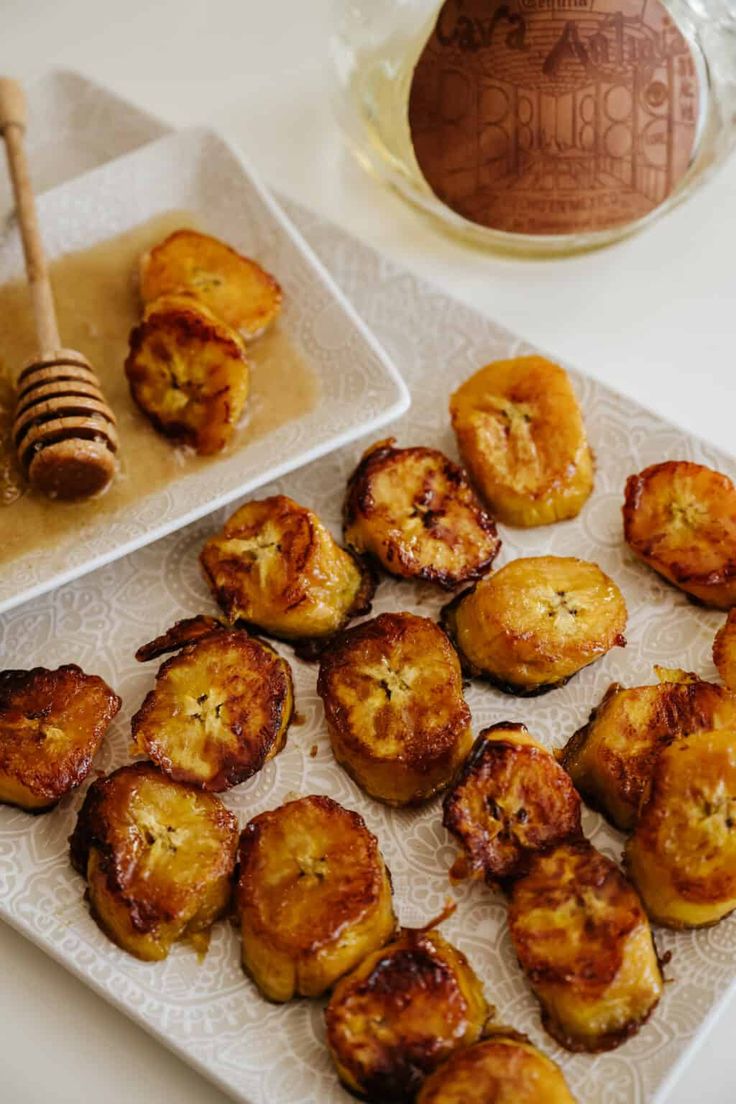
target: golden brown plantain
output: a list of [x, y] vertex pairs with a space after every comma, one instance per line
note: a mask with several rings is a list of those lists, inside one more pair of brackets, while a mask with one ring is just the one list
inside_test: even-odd
[[453, 1053], [424, 1083], [416, 1099], [416, 1104], [576, 1104], [559, 1067], [524, 1037], [501, 1029], [482, 1041]]
[[257, 772], [283, 748], [293, 713], [293, 687], [290, 666], [270, 646], [240, 630], [216, 626], [201, 636], [199, 619], [190, 619], [144, 647], [144, 654], [174, 647], [177, 630], [180, 634], [180, 654], [165, 661], [157, 672], [155, 688], [150, 691], [132, 720], [133, 752], [152, 760], [168, 777], [216, 792], [238, 785]]
[[618, 587], [597, 565], [574, 558], [546, 556], [516, 559], [453, 600], [442, 612], [442, 620], [458, 650], [468, 675], [485, 678], [505, 693], [533, 697], [563, 685], [576, 673], [604, 655], [614, 646], [625, 646], [626, 605]]
[[471, 716], [464, 699], [460, 663], [444, 631], [431, 621], [408, 613], [385, 613], [340, 635], [322, 655], [317, 690], [323, 702], [334, 755], [338, 761], [368, 794], [391, 805], [423, 802], [447, 784], [472, 745]]
[[109, 725], [121, 707], [121, 700], [100, 677], [85, 674], [77, 665], [67, 665], [56, 669], [9, 670], [0, 672], [0, 801], [36, 813], [48, 811], [86, 778]]
[[481, 985], [464, 955], [435, 931], [406, 931], [397, 941], [365, 958], [356, 970], [338, 983], [325, 1013], [328, 1045], [340, 1079], [351, 1092], [377, 1104], [412, 1101], [423, 1079], [456, 1050], [479, 1040], [489, 1013]]
[[297, 995], [316, 997], [330, 989], [338, 978], [354, 968], [365, 956], [384, 945], [396, 932], [390, 877], [375, 839], [360, 816], [327, 797], [310, 795], [253, 818], [241, 836], [238, 908], [241, 923], [243, 965], [266, 998], [283, 1003]]
[[458, 839], [468, 858], [471, 872], [484, 877], [491, 884], [518, 876], [525, 868], [531, 855], [567, 839], [581, 836], [580, 799], [569, 777], [556, 761], [552, 753], [532, 739], [524, 725], [505, 722], [482, 730], [444, 801], [443, 825]]
[[673, 928], [701, 927], [716, 923], [736, 908], [736, 728], [696, 733], [680, 739], [660, 753], [654, 768], [649, 797], [643, 807], [633, 836], [626, 842], [625, 863], [651, 917], [656, 923]]
[[582, 414], [568, 376], [561, 367], [537, 355], [493, 362], [468, 379], [450, 398], [450, 413], [463, 463], [497, 518], [509, 525], [527, 527], [543, 525], [576, 516], [593, 490], [594, 470], [592, 454], [588, 444]]
[[287, 497], [280, 495], [244, 505], [226, 522], [222, 531], [207, 542], [200, 555], [201, 562], [216, 599], [229, 621], [244, 621], [275, 637], [291, 641], [325, 639], [341, 629], [353, 617], [369, 611], [375, 585], [372, 575], [360, 561], [340, 547], [316, 515]]
[[724, 623], [718, 631], [715, 638], [713, 648], [713, 659], [719, 674], [725, 685], [732, 690], [736, 690], [736, 609], [731, 609]]
[[736, 604], [736, 487], [727, 476], [695, 463], [671, 461], [651, 466], [627, 480], [623, 511], [625, 539], [636, 556], [673, 584], [706, 605], [726, 609]]
[[513, 945], [521, 965], [541, 1005], [544, 1028], [568, 1050], [595, 1052], [615, 1048], [640, 1029], [661, 998], [663, 980], [647, 917], [637, 894], [616, 865], [584, 840], [568, 842], [531, 858], [529, 872], [513, 884], [510, 893], [509, 924]]
[[254, 261], [240, 254], [220, 240], [190, 229], [182, 229], [170, 235], [140, 259], [140, 292], [145, 304], [162, 296], [186, 294], [195, 297], [226, 323], [249, 339], [253, 338], [267, 328], [280, 313], [283, 293], [276, 280]]
[[369, 553], [388, 572], [399, 577], [424, 579], [448, 589], [480, 577], [489, 569], [501, 546], [493, 519], [486, 513], [461, 468], [437, 450], [420, 447], [400, 449], [394, 447], [394, 438], [375, 444], [365, 453], [349, 481], [344, 510], [344, 536], [347, 545], [358, 553]]
[[658, 685], [626, 689], [616, 684], [611, 686], [600, 703], [592, 712], [586, 725], [572, 736], [561, 753], [561, 762], [588, 803], [601, 810], [614, 825], [624, 831], [632, 831], [648, 788], [655, 762], [661, 750], [680, 736], [694, 732], [722, 727], [736, 727], [736, 696], [723, 688], [681, 671], [655, 668], [661, 680]]
[[169, 296], [150, 303], [140, 325], [131, 331], [129, 353], [125, 363], [125, 370], [133, 398], [158, 431], [177, 443], [190, 446], [203, 456], [220, 452], [229, 441], [246, 405], [249, 388], [249, 369], [244, 345], [239, 335], [196, 300], [182, 296]]
[[230, 899], [238, 838], [237, 820], [218, 798], [169, 779], [148, 763], [127, 764], [89, 787], [70, 841], [72, 866], [87, 880], [91, 913], [107, 936], [123, 949], [143, 960], [164, 960], [174, 942], [187, 938], [205, 940], [213, 923], [225, 912]]

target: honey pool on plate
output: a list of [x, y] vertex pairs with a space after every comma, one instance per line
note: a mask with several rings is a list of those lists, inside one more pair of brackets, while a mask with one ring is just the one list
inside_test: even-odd
[[23, 280], [0, 286], [0, 563], [7, 563], [78, 529], [91, 519], [144, 497], [188, 473], [245, 449], [252, 441], [309, 412], [317, 401], [317, 382], [306, 361], [279, 324], [249, 346], [251, 389], [245, 417], [225, 451], [213, 457], [197, 457], [191, 450], [175, 446], [156, 433], [131, 399], [123, 368], [130, 330], [140, 320], [141, 310], [136, 284], [138, 257], [178, 227], [203, 229], [188, 212], [171, 211], [88, 249], [59, 258], [50, 268], [64, 346], [79, 350], [91, 361], [118, 422], [121, 470], [103, 497], [76, 504], [49, 501], [25, 486], [18, 470], [10, 439], [15, 379], [23, 363], [36, 352], [29, 297]]

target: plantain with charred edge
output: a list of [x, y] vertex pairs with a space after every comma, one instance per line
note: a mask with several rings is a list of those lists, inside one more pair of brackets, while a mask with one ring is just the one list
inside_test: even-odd
[[723, 727], [736, 727], [736, 696], [723, 688], [685, 672], [657, 667], [660, 684], [627, 689], [615, 684], [611, 686], [598, 706], [593, 710], [587, 723], [571, 737], [560, 756], [562, 764], [589, 805], [601, 811], [614, 826], [624, 831], [633, 830], [648, 789], [655, 763], [661, 750], [683, 734]]
[[501, 1028], [485, 1039], [469, 1047], [457, 1051], [425, 1081], [416, 1099], [416, 1104], [576, 1104], [559, 1067], [521, 1035]]
[[216, 793], [240, 784], [256, 773], [284, 747], [293, 713], [294, 699], [290, 665], [268, 645], [243, 631], [218, 626], [214, 619], [194, 619], [180, 623], [141, 650], [146, 657], [179, 647], [181, 652], [162, 663], [153, 687], [132, 719], [133, 753], [148, 757], [169, 777]]
[[356, 616], [369, 612], [376, 582], [371, 571], [354, 556], [340, 547], [318, 517], [286, 496], [280, 495], [247, 503], [228, 519], [221, 533], [211, 538], [203, 548], [199, 559], [215, 597], [228, 620], [254, 626], [270, 636], [297, 644], [298, 651], [306, 658], [316, 658], [320, 646]]
[[253, 260], [240, 254], [220, 240], [191, 229], [181, 229], [171, 234], [140, 259], [140, 293], [145, 304], [167, 295], [186, 295], [195, 298], [231, 327], [250, 339], [262, 333], [281, 312], [282, 291], [275, 279]]
[[593, 457], [587, 441], [582, 414], [567, 374], [561, 367], [537, 355], [492, 362], [467, 380], [450, 398], [450, 413], [462, 460], [483, 497], [499, 520], [513, 526], [527, 527], [544, 525], [576, 516], [593, 490], [594, 472]]
[[251, 820], [242, 833], [240, 847], [240, 870], [237, 899], [242, 935], [242, 964], [267, 999], [283, 1003], [298, 995], [316, 998], [330, 989], [340, 977], [355, 967], [365, 956], [383, 946], [396, 932], [390, 876], [375, 839], [360, 816], [327, 797], [311, 796], [290, 802]]
[[484, 679], [506, 694], [526, 697], [539, 696], [564, 685], [576, 673], [605, 655], [613, 646], [625, 646], [626, 604], [618, 587], [597, 565], [571, 557], [541, 556], [514, 560], [456, 597], [442, 609], [441, 622], [458, 650], [465, 672], [471, 677]]
[[703, 927], [715, 924], [736, 909], [736, 732], [736, 728], [694, 733], [678, 740], [661, 752], [655, 764], [648, 798], [642, 809], [635, 831], [625, 845], [625, 863], [651, 917], [658, 924], [674, 929]]
[[731, 690], [736, 690], [736, 609], [732, 609], [728, 614], [726, 620], [716, 634], [713, 647], [713, 661], [724, 684]]
[[322, 653], [317, 689], [322, 700], [335, 758], [368, 794], [390, 805], [421, 803], [446, 786], [472, 745], [471, 715], [463, 696], [462, 675], [458, 658], [445, 633], [430, 620], [408, 613], [385, 613], [342, 634]]
[[530, 737], [525, 725], [504, 722], [482, 730], [444, 801], [443, 824], [459, 842], [467, 856], [471, 872], [486, 879], [489, 884], [502, 883], [523, 873], [532, 855], [567, 839], [582, 837], [580, 799], [569, 777], [556, 761], [553, 754]]
[[635, 1034], [650, 1016], [662, 995], [663, 979], [648, 920], [639, 896], [615, 864], [584, 840], [567, 842], [531, 858], [528, 872], [510, 887], [509, 926], [515, 953], [541, 1005], [543, 1027], [567, 1050], [594, 1052], [613, 1049]]
[[736, 488], [728, 476], [698, 464], [681, 461], [669, 461], [653, 465], [627, 480], [623, 513], [625, 539], [636, 556], [670, 582], [701, 603], [726, 610], [736, 604]]
[[136, 660], [140, 662], [146, 662], [172, 652], [178, 651], [184, 646], [206, 638], [226, 627], [224, 623], [216, 618], [204, 615], [197, 616], [180, 620], [162, 634], [151, 641], [139, 647], [135, 653]]
[[479, 1040], [490, 1012], [479, 981], [464, 955], [435, 931], [404, 931], [397, 941], [365, 958], [353, 973], [339, 981], [325, 1012], [328, 1046], [341, 1081], [353, 1094], [378, 1104], [412, 1101], [423, 1080], [455, 1051]]
[[43, 813], [50, 810], [89, 775], [95, 757], [110, 724], [122, 705], [120, 697], [98, 676], [86, 675], [77, 665], [66, 665], [54, 670], [39, 667], [28, 670], [8, 670], [0, 672], [0, 803], [13, 805], [32, 813]]
[[482, 506], [462, 469], [437, 450], [421, 447], [397, 449], [393, 437], [375, 444], [367, 450], [350, 478], [343, 513], [345, 543], [356, 552], [370, 554], [387, 572], [398, 577], [422, 579], [449, 589], [482, 576], [490, 567], [501, 546], [494, 522]]
[[130, 349], [124, 366], [133, 399], [158, 431], [178, 444], [190, 446], [200, 455], [212, 455], [221, 451], [228, 443], [245, 408], [249, 391], [249, 368], [244, 345], [238, 334], [196, 300], [179, 295], [154, 300], [147, 309], [142, 322], [130, 333]]
[[149, 763], [130, 764], [93, 783], [88, 790], [69, 843], [72, 866], [86, 879], [91, 913], [105, 934], [124, 950], [145, 961], [163, 960], [175, 942], [187, 938], [202, 946], [212, 925], [226, 910], [230, 901], [238, 838], [237, 819], [216, 796], [168, 779]]

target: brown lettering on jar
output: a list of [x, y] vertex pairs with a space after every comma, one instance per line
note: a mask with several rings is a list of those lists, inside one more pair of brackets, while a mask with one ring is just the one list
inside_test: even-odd
[[549, 235], [602, 231], [640, 220], [665, 201], [683, 178], [694, 158], [700, 107], [700, 80], [691, 48], [660, 0], [446, 0], [414, 71], [409, 102], [409, 123], [415, 155], [427, 185], [444, 204], [473, 223], [514, 234]]

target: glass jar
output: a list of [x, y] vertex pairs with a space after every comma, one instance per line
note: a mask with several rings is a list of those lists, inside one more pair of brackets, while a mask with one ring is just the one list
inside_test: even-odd
[[727, 155], [736, 140], [736, 0], [444, 0], [333, 0], [332, 54], [336, 113], [353, 150], [367, 168], [453, 231], [487, 246], [539, 255], [571, 252], [605, 245], [645, 226], [688, 196]]

